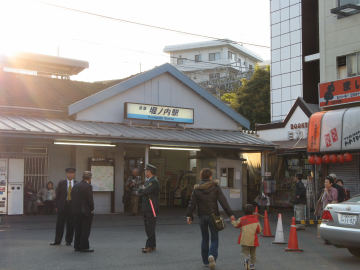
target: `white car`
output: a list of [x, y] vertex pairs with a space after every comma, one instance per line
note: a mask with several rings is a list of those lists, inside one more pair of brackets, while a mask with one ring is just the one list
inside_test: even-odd
[[337, 247], [347, 248], [351, 254], [357, 257], [360, 257], [360, 194], [347, 201], [341, 203], [335, 204], [331, 204], [327, 205], [323, 212], [322, 220], [322, 224], [320, 226], [320, 234], [323, 239], [327, 242]]

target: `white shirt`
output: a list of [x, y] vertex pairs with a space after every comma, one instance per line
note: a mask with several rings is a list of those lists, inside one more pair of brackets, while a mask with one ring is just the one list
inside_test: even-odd
[[74, 184], [74, 180], [71, 180], [67, 179], [67, 188], [69, 188], [69, 182], [71, 184], [71, 188], [73, 188]]

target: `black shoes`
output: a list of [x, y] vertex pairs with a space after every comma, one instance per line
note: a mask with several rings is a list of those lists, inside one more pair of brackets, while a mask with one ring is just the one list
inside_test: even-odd
[[54, 242], [49, 244], [52, 246], [56, 246], [62, 244], [60, 243]]
[[67, 242], [66, 245], [67, 246], [71, 246], [71, 243]]
[[94, 249], [82, 249], [78, 250], [79, 252], [90, 253], [94, 252]]

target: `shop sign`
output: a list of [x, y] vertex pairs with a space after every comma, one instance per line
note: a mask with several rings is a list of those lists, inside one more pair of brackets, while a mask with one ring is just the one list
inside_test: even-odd
[[144, 104], [136, 103], [125, 103], [125, 117], [128, 119], [135, 119], [156, 121], [173, 122], [177, 123], [181, 123], [194, 124], [194, 109], [175, 107], [159, 105]]
[[302, 122], [304, 123], [300, 123], [290, 124], [290, 128], [293, 129], [303, 129], [308, 128], [308, 123], [306, 122]]
[[319, 84], [319, 107], [327, 107], [345, 104], [349, 103], [360, 102], [360, 77], [354, 77], [341, 80]]

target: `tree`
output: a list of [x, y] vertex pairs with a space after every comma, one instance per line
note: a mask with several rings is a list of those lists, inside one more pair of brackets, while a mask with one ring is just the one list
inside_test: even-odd
[[249, 120], [251, 124], [251, 129], [255, 129], [255, 123], [266, 123], [270, 122], [270, 67], [263, 68], [258, 66], [255, 69], [254, 73], [250, 80], [244, 79], [242, 81], [242, 85], [234, 93], [230, 93], [223, 95], [222, 100], [227, 103], [233, 108]]

